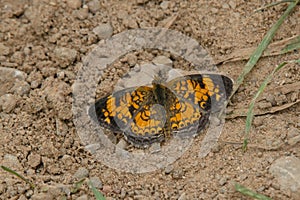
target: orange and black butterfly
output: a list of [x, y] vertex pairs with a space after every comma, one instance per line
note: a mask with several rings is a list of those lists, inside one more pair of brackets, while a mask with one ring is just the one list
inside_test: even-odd
[[116, 133], [122, 133], [127, 141], [137, 147], [146, 147], [155, 142], [161, 142], [173, 135], [194, 135], [204, 128], [208, 122], [210, 114], [214, 106], [224, 103], [232, 91], [233, 81], [227, 76], [216, 74], [192, 74], [178, 77], [168, 82], [164, 83], [156, 79], [152, 82], [152, 86], [143, 86], [124, 89], [113, 93], [100, 99], [93, 105], [89, 108], [89, 115], [102, 126]]

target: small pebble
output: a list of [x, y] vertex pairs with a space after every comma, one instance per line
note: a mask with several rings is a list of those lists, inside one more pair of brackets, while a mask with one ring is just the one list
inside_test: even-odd
[[91, 177], [90, 180], [93, 186], [96, 188], [101, 190], [103, 187], [101, 180], [100, 181], [99, 177]]
[[162, 150], [161, 149], [160, 143], [154, 143], [150, 146], [149, 150], [151, 154], [158, 153]]
[[171, 59], [165, 56], [159, 56], [155, 57], [152, 61], [154, 64], [159, 65], [165, 65], [169, 67], [172, 67], [173, 63]]
[[93, 29], [93, 32], [97, 35], [98, 39], [106, 39], [111, 37], [113, 33], [113, 29], [111, 25], [108, 23], [103, 23], [99, 25]]
[[77, 9], [81, 7], [82, 5], [82, 0], [67, 0], [66, 2], [69, 7], [73, 9]]
[[186, 194], [184, 193], [182, 193], [178, 199], [179, 200], [186, 200]]
[[219, 185], [222, 186], [226, 184], [227, 182], [227, 178], [226, 177], [222, 177], [219, 181]]
[[87, 18], [89, 14], [87, 5], [84, 5], [81, 9], [77, 10], [76, 9], [74, 13], [75, 15], [78, 19], [82, 20]]
[[1, 109], [6, 113], [10, 113], [16, 106], [16, 97], [15, 99], [14, 95], [10, 94], [6, 94], [0, 97], [0, 111]]
[[173, 170], [173, 168], [174, 170], [173, 165], [168, 165], [165, 169], [165, 174], [170, 174]]
[[87, 195], [83, 195], [77, 198], [75, 199], [78, 200], [88, 200], [89, 199]]
[[104, 194], [105, 193], [111, 193], [113, 191], [111, 186], [107, 185], [104, 185], [102, 190]]
[[74, 177], [78, 179], [79, 180], [83, 179], [84, 178], [88, 177], [89, 173], [89, 172], [86, 168], [82, 167], [80, 167], [76, 172], [74, 175]]
[[236, 7], [236, 2], [232, 0], [230, 1], [228, 2], [230, 3], [228, 3], [232, 9], [235, 9]]
[[94, 1], [90, 1], [87, 5], [89, 9], [90, 12], [94, 14], [100, 10], [100, 4], [99, 0], [92, 0]]
[[53, 59], [58, 59], [56, 60], [60, 61], [60, 66], [61, 68], [65, 68], [69, 65], [73, 63], [75, 60], [77, 55], [77, 51], [74, 49], [63, 47], [56, 47], [54, 50], [54, 54], [55, 58]]
[[137, 56], [133, 54], [129, 54], [128, 56], [127, 54], [127, 61], [130, 67], [131, 66], [132, 67], [136, 65], [137, 61]]
[[271, 108], [272, 106], [273, 105], [269, 102], [258, 102], [258, 106], [257, 104], [258, 108], [263, 109]]
[[160, 7], [164, 10], [168, 9], [169, 5], [169, 1], [163, 1], [160, 5]]
[[32, 168], [36, 168], [41, 162], [41, 156], [38, 154], [33, 154], [35, 153], [31, 154], [28, 156], [28, 163]]
[[0, 43], [0, 56], [4, 56], [9, 55], [10, 52], [10, 48], [7, 46], [6, 46], [2, 43]]

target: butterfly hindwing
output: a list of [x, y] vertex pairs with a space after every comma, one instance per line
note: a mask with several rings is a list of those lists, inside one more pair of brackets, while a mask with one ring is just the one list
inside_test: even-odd
[[174, 79], [167, 83], [168, 88], [176, 95], [177, 99], [173, 104], [169, 106], [171, 115], [170, 119], [171, 123], [172, 130], [179, 135], [185, 136], [186, 135], [193, 135], [197, 134], [200, 130], [204, 128], [208, 121], [212, 106], [215, 107], [217, 102], [224, 102], [226, 100], [226, 96], [230, 95], [232, 88], [232, 80], [225, 76], [217, 74], [196, 74], [192, 75], [182, 76]]
[[131, 143], [135, 144], [142, 147], [154, 142], [159, 142], [163, 140], [162, 130], [164, 125], [163, 120], [155, 118], [160, 110], [154, 109], [154, 105], [152, 101], [153, 97], [153, 92], [152, 88], [145, 86], [140, 87], [130, 88], [118, 91], [110, 95], [100, 99], [90, 109], [89, 113], [100, 125], [114, 132], [119, 133], [123, 133], [126, 139]]

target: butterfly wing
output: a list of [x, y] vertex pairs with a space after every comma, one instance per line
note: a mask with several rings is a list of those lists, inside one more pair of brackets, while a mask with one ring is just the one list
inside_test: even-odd
[[154, 106], [153, 99], [153, 91], [152, 87], [142, 86], [140, 87], [130, 88], [115, 92], [113, 94], [100, 99], [89, 109], [89, 115], [102, 126], [114, 132], [123, 133], [127, 141], [133, 144], [134, 146], [143, 147], [147, 146], [152, 143], [161, 141], [164, 139], [162, 130], [165, 122], [161, 119], [157, 119], [157, 116], [165, 117], [165, 115], [158, 109]]
[[210, 113], [222, 104], [230, 94], [232, 90], [232, 80], [226, 76], [215, 74], [197, 74], [193, 75], [189, 75], [176, 78], [167, 83], [167, 87], [174, 93], [177, 98], [170, 106], [169, 104], [170, 125], [174, 133], [178, 133], [183, 136], [188, 135], [193, 135], [197, 134], [200, 130], [204, 128], [208, 121]]

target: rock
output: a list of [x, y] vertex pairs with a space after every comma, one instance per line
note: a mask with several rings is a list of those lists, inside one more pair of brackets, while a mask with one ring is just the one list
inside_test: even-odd
[[57, 62], [60, 63], [60, 67], [62, 68], [66, 68], [67, 67], [75, 61], [77, 55], [77, 51], [74, 49], [72, 49], [64, 47], [56, 47], [54, 50], [54, 56], [53, 60], [59, 61]]
[[120, 198], [124, 199], [126, 197], [126, 193], [127, 193], [125, 188], [121, 188], [121, 191]]
[[102, 190], [104, 194], [105, 193], [111, 193], [113, 191], [112, 187], [108, 185], [104, 185]]
[[89, 199], [87, 195], [83, 195], [79, 197], [75, 200], [88, 200]]
[[9, 55], [10, 52], [10, 48], [7, 46], [6, 46], [2, 43], [0, 43], [0, 56], [4, 56]]
[[30, 86], [27, 82], [23, 81], [16, 81], [14, 85], [11, 90], [12, 92], [21, 96], [26, 95], [28, 95], [31, 87]]
[[161, 150], [161, 148], [160, 143], [156, 142], [157, 143], [153, 143], [150, 147], [149, 150], [151, 154], [159, 153]]
[[41, 162], [41, 156], [38, 154], [33, 154], [35, 153], [31, 154], [28, 156], [28, 163], [32, 168], [36, 168]]
[[227, 182], [227, 178], [225, 177], [221, 177], [219, 181], [219, 185], [222, 186], [224, 186]]
[[137, 56], [134, 54], [128, 54], [130, 55], [126, 56], [127, 59], [127, 63], [130, 65], [128, 66], [132, 66], [131, 67], [136, 65], [137, 61]]
[[29, 84], [25, 81], [26, 77], [27, 77], [26, 73], [23, 72], [12, 68], [0, 67], [0, 96], [1, 96], [7, 93], [14, 92], [21, 95], [26, 94], [29, 92], [30, 88]]
[[172, 177], [175, 179], [182, 179], [184, 175], [184, 171], [181, 169], [175, 169], [177, 170], [173, 170], [172, 173]]
[[21, 169], [22, 167], [22, 166], [17, 157], [13, 155], [9, 154], [5, 154], [3, 159], [1, 163], [1, 165], [2, 165], [9, 168], [14, 170], [17, 171]]
[[257, 106], [259, 107], [257, 108], [264, 109], [271, 108], [272, 106], [273, 105], [269, 102], [258, 102]]
[[19, 51], [15, 51], [17, 52], [14, 52], [10, 59], [11, 62], [16, 63], [19, 65], [23, 65], [22, 64], [24, 60], [24, 56], [23, 52]]
[[82, 5], [82, 0], [67, 0], [66, 2], [68, 6], [69, 7], [73, 9], [77, 9], [81, 7]]
[[288, 139], [293, 138], [300, 135], [300, 130], [294, 127], [291, 127], [293, 128], [288, 129], [287, 133], [287, 137]]
[[62, 81], [58, 81], [52, 78], [49, 78], [43, 83], [42, 88], [43, 90], [46, 95], [46, 100], [54, 104], [62, 103], [66, 102], [66, 96], [72, 92], [71, 87], [66, 83]]
[[78, 179], [79, 180], [83, 179], [84, 178], [88, 177], [89, 173], [89, 172], [86, 168], [82, 167], [80, 167], [76, 172], [74, 175], [74, 177]]
[[272, 105], [273, 106], [277, 105], [276, 104], [275, 97], [273, 94], [268, 94], [266, 97], [266, 101], [270, 102]]
[[90, 1], [87, 5], [88, 7], [90, 12], [94, 14], [100, 10], [100, 4], [99, 0], [94, 0]]
[[294, 102], [298, 100], [299, 92], [294, 92], [290, 95], [292, 96], [290, 97], [292, 102]]
[[[121, 149], [126, 149], [128, 146], [128, 144], [122, 137], [117, 144], [116, 146]], [[114, 142], [114, 140], [117, 140], [117, 138], [113, 138], [109, 137], [109, 139], [114, 143], [112, 144], [116, 144]]]
[[179, 200], [186, 200], [186, 194], [183, 192], [178, 199]]
[[57, 185], [51, 186], [49, 187], [47, 191], [47, 194], [53, 196], [51, 197], [55, 197], [52, 199], [59, 199], [59, 197], [67, 195], [68, 197], [71, 193], [71, 186], [69, 185], [59, 184], [55, 184]]
[[170, 174], [173, 170], [173, 168], [174, 170], [173, 165], [168, 165], [165, 169], [165, 174]]
[[113, 33], [113, 27], [108, 23], [103, 23], [99, 25], [93, 29], [93, 32], [97, 35], [98, 39], [106, 39], [111, 37]]
[[51, 195], [44, 193], [39, 193], [32, 195], [31, 198], [33, 200], [53, 200], [54, 199]]
[[93, 186], [96, 188], [101, 190], [103, 187], [101, 180], [100, 181], [99, 177], [91, 177], [90, 180]]
[[229, 5], [227, 3], [223, 3], [222, 6], [223, 9], [229, 9]]
[[14, 96], [14, 95], [9, 94], [5, 94], [0, 97], [0, 110], [2, 110], [6, 113], [10, 113], [15, 107], [17, 102], [15, 97]]
[[167, 10], [169, 6], [170, 2], [168, 1], [162, 1], [162, 4], [161, 2], [160, 6], [163, 10]]
[[173, 63], [171, 59], [165, 56], [159, 56], [155, 57], [152, 61], [154, 64], [159, 65], [165, 65], [169, 67], [173, 67], [172, 66]]
[[229, 4], [232, 9], [235, 9], [236, 7], [236, 2], [232, 0], [228, 2], [230, 3]]
[[287, 102], [287, 97], [285, 95], [281, 94], [282, 95], [277, 95], [275, 96], [275, 100], [277, 104], [278, 105], [282, 105]]
[[128, 28], [133, 29], [138, 28], [138, 25], [135, 18], [129, 17], [125, 18], [123, 18], [123, 24]]
[[288, 156], [286, 157], [282, 157], [278, 159], [271, 165], [270, 169], [270, 173], [272, 173], [275, 178], [276, 178], [280, 185], [280, 189], [283, 191], [290, 191], [293, 198], [294, 199], [300, 199], [300, 160], [297, 158], [293, 156]]
[[74, 14], [78, 19], [82, 20], [87, 18], [89, 13], [88, 11], [89, 11], [88, 7], [87, 5], [83, 5], [83, 7], [79, 10], [75, 10]]
[[57, 128], [56, 134], [59, 136], [66, 136], [68, 132], [68, 127], [66, 123], [62, 120], [58, 119], [56, 119], [56, 128], [57, 126], [56, 130]]

